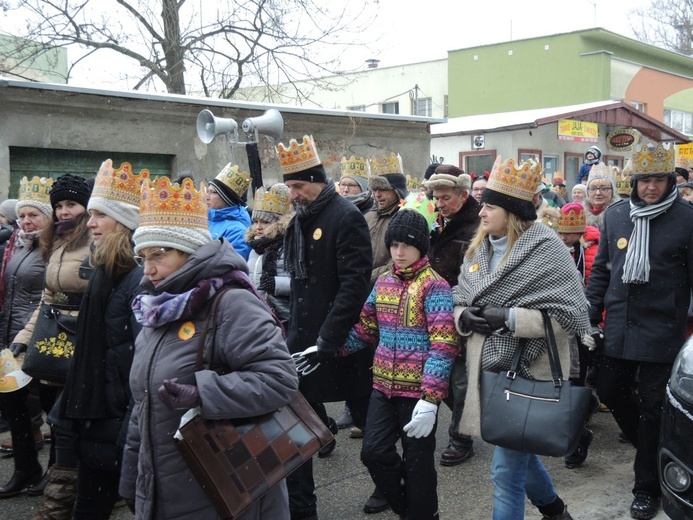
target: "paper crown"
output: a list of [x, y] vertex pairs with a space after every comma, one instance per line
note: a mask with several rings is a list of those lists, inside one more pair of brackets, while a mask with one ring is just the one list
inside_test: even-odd
[[415, 192], [419, 190], [421, 185], [420, 181], [418, 178], [410, 176], [411, 175], [406, 175], [406, 182], [407, 190], [411, 192]]
[[15, 391], [24, 387], [30, 383], [32, 378], [21, 370], [25, 355], [22, 353], [16, 359], [8, 348], [0, 350], [0, 393], [7, 393]]
[[588, 186], [594, 179], [606, 179], [610, 180], [615, 183], [616, 179], [616, 172], [613, 167], [607, 165], [603, 162], [599, 162], [591, 167], [588, 177]]
[[243, 196], [251, 182], [251, 178], [247, 172], [239, 172], [239, 167], [230, 163], [225, 166], [215, 178], [215, 179], [223, 184], [235, 193], [239, 198]]
[[685, 156], [679, 155], [677, 155], [675, 162], [675, 167], [678, 168], [682, 168], [689, 169], [693, 168], [693, 159]]
[[403, 168], [401, 156], [393, 152], [389, 155], [383, 155], [379, 157], [372, 157], [370, 161], [371, 170], [372, 176], [396, 173], [403, 174]]
[[341, 160], [341, 177], [358, 177], [366, 180], [370, 178], [370, 168], [369, 161], [361, 157], [357, 159], [355, 156], [351, 156], [348, 160], [345, 156]]
[[[279, 215], [283, 215], [287, 213], [291, 206], [290, 196], [287, 187], [287, 191], [277, 189], [278, 185], [274, 185], [267, 191], [262, 187], [257, 189], [254, 197], [253, 212], [266, 212]], [[282, 184], [278, 186], [286, 186]]]
[[564, 181], [563, 174], [560, 172], [555, 172], [553, 176], [552, 183], [553, 184], [565, 184]]
[[635, 148], [632, 155], [633, 165], [633, 175], [644, 175], [674, 173], [675, 169], [675, 148], [673, 145], [661, 143], [655, 144], [647, 143]]
[[154, 226], [174, 226], [192, 228], [201, 228], [208, 229], [208, 214], [204, 196], [205, 190], [202, 185], [200, 190], [195, 189], [193, 180], [189, 178], [184, 179], [181, 184], [176, 183], [172, 185], [168, 177], [158, 177], [154, 180], [144, 179], [142, 183], [141, 194], [139, 227]]
[[529, 161], [521, 162], [516, 168], [514, 160], [510, 158], [504, 163], [501, 162], [501, 156], [498, 156], [494, 163], [486, 188], [506, 195], [526, 201], [532, 201], [534, 195], [537, 188], [542, 181], [542, 170], [541, 165], [531, 159]]
[[578, 203], [568, 203], [560, 209], [561, 215], [556, 230], [559, 233], [585, 233], [586, 217], [583, 205]]
[[33, 201], [47, 204], [50, 206], [51, 203], [49, 193], [52, 187], [54, 180], [49, 178], [34, 176], [30, 181], [27, 177], [23, 177], [20, 183], [18, 198], [19, 201]]
[[111, 159], [107, 159], [102, 163], [96, 176], [94, 186], [91, 197], [96, 198], [103, 198], [127, 204], [136, 207], [140, 207], [141, 188], [141, 184], [144, 179], [149, 179], [150, 173], [148, 169], [143, 169], [137, 174], [133, 173], [131, 164], [126, 162], [122, 163], [118, 169], [113, 169], [113, 164]]
[[314, 141], [313, 136], [305, 135], [300, 145], [295, 139], [291, 139], [288, 148], [280, 142], [275, 149], [284, 175], [286, 175], [310, 169], [321, 164]]
[[616, 175], [616, 190], [619, 195], [630, 195], [631, 191], [631, 185], [632, 171], [633, 163], [631, 158], [626, 163], [623, 169], [620, 173]]
[[437, 218], [438, 213], [434, 202], [427, 197], [425, 193], [419, 191], [417, 192], [411, 192], [406, 198], [400, 209], [412, 209], [422, 214], [427, 222], [430, 230], [432, 230]]

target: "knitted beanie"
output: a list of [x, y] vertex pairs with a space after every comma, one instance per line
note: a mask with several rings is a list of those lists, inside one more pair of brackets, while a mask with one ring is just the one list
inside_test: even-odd
[[0, 215], [4, 216], [13, 226], [17, 218], [16, 209], [17, 199], [7, 199], [0, 204]]
[[150, 247], [169, 247], [184, 252], [192, 254], [204, 245], [213, 240], [208, 229], [164, 225], [158, 226], [153, 226], [138, 227], [133, 234], [133, 240], [135, 244], [134, 250], [137, 255], [144, 249]]
[[536, 209], [533, 200], [534, 195], [543, 189], [541, 166], [533, 160], [521, 161], [517, 168], [512, 158], [503, 163], [499, 154], [494, 163], [487, 185], [482, 194], [482, 202], [498, 206], [526, 221], [537, 219]]
[[32, 207], [37, 209], [43, 213], [50, 221], [53, 217], [53, 209], [50, 200], [49, 194], [55, 180], [50, 178], [34, 176], [31, 180], [25, 177], [20, 181], [19, 199], [15, 207], [15, 212], [18, 214], [21, 209], [25, 207]]
[[401, 173], [389, 173], [370, 177], [368, 185], [372, 191], [379, 190], [392, 190], [396, 191], [400, 199], [405, 199], [408, 194], [406, 183], [406, 177]]
[[587, 194], [587, 186], [583, 184], [577, 184], [572, 188], [571, 193], [572, 194], [576, 189], [583, 192], [583, 193], [586, 198]]
[[427, 255], [429, 247], [429, 227], [427, 222], [423, 215], [415, 210], [405, 208], [397, 211], [390, 221], [385, 234], [385, 243], [388, 250], [393, 242], [399, 242], [416, 247], [420, 252], [422, 257]]
[[255, 195], [252, 216], [253, 221], [260, 220], [271, 223], [276, 221], [291, 210], [290, 194], [290, 190], [284, 183], [278, 183], [271, 186], [268, 192], [262, 187], [257, 190]]
[[150, 174], [149, 169], [142, 169], [138, 175], [134, 172], [130, 163], [124, 162], [118, 169], [114, 168], [111, 159], [107, 159], [102, 164], [97, 174], [92, 192], [87, 208], [89, 210], [93, 209], [101, 212], [132, 230], [137, 229], [139, 222], [141, 191], [141, 184], [143, 179], [148, 179]]
[[368, 190], [368, 183], [369, 179], [363, 177], [353, 176], [349, 176], [345, 175], [341, 177], [340, 182], [344, 181], [342, 180], [349, 179], [355, 181], [359, 186], [362, 192], [364, 192]]
[[91, 194], [91, 188], [84, 177], [72, 174], [64, 174], [56, 179], [49, 194], [52, 208], [54, 208], [60, 201], [69, 200], [79, 203], [86, 208]]
[[214, 187], [214, 188], [221, 198], [228, 206], [232, 206], [243, 205], [242, 199], [232, 190], [222, 182], [216, 179], [209, 181], [209, 185]]

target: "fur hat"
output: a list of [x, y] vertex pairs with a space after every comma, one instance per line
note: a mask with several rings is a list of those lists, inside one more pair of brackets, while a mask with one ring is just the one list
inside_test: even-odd
[[379, 190], [392, 190], [396, 191], [400, 199], [405, 199], [408, 194], [406, 183], [406, 177], [401, 173], [388, 173], [371, 177], [368, 182], [368, 186], [372, 191]]
[[461, 169], [453, 165], [441, 164], [436, 168], [435, 173], [431, 176], [429, 180], [424, 183], [426, 190], [430, 191], [436, 188], [459, 188], [465, 190], [469, 190], [472, 184], [471, 177]]
[[55, 180], [49, 194], [52, 208], [54, 208], [60, 201], [69, 200], [79, 203], [86, 208], [91, 194], [91, 188], [84, 177], [72, 174], [64, 174]]
[[385, 243], [388, 250], [393, 242], [399, 242], [414, 246], [418, 249], [422, 257], [427, 255], [429, 247], [429, 227], [427, 222], [423, 215], [415, 210], [406, 208], [397, 211], [389, 222], [385, 235]]
[[585, 233], [586, 219], [585, 210], [583, 205], [575, 202], [565, 204], [560, 210], [561, 216], [556, 231], [559, 233]]
[[17, 199], [7, 199], [0, 204], [0, 215], [4, 216], [13, 226], [17, 218], [16, 209]]

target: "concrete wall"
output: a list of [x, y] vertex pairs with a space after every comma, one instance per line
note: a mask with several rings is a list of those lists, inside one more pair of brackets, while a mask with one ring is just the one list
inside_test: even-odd
[[[0, 198], [7, 197], [10, 172], [9, 149], [13, 146], [75, 150], [110, 150], [115, 152], [169, 154], [174, 156], [174, 175], [181, 170], [192, 170], [201, 179], [212, 179], [231, 158], [231, 154], [223, 136], [219, 136], [210, 144], [203, 144], [196, 135], [196, 117], [203, 108], [208, 108], [218, 117], [233, 117], [240, 127], [245, 118], [260, 115], [270, 106], [182, 96], [158, 96], [127, 92], [112, 92], [53, 85], [41, 85], [0, 79]], [[429, 162], [430, 148], [429, 119], [376, 116], [354, 117], [337, 111], [320, 111], [281, 107], [285, 127], [281, 141], [287, 143], [291, 137], [299, 139], [305, 134], [314, 135], [320, 156], [329, 173], [338, 175], [341, 156], [352, 154], [370, 156], [394, 151], [402, 155], [406, 172], [421, 178]], [[261, 137], [260, 150], [265, 185], [276, 182], [282, 178], [272, 143]], [[247, 158], [244, 147], [236, 149], [237, 163], [247, 170]]]

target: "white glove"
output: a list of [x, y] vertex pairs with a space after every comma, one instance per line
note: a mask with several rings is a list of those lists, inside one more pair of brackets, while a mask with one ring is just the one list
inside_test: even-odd
[[590, 335], [585, 335], [581, 337], [581, 339], [582, 343], [587, 347], [589, 351], [593, 351], [597, 349], [596, 344], [594, 338]]
[[292, 358], [295, 364], [299, 376], [307, 375], [311, 373], [319, 367], [320, 363], [317, 359], [318, 346], [317, 345], [306, 348], [303, 352], [292, 354]]
[[415, 406], [412, 414], [412, 418], [410, 422], [404, 426], [403, 430], [406, 432], [408, 437], [414, 437], [418, 438], [427, 437], [432, 431], [435, 424], [438, 408], [436, 404], [420, 399]]

